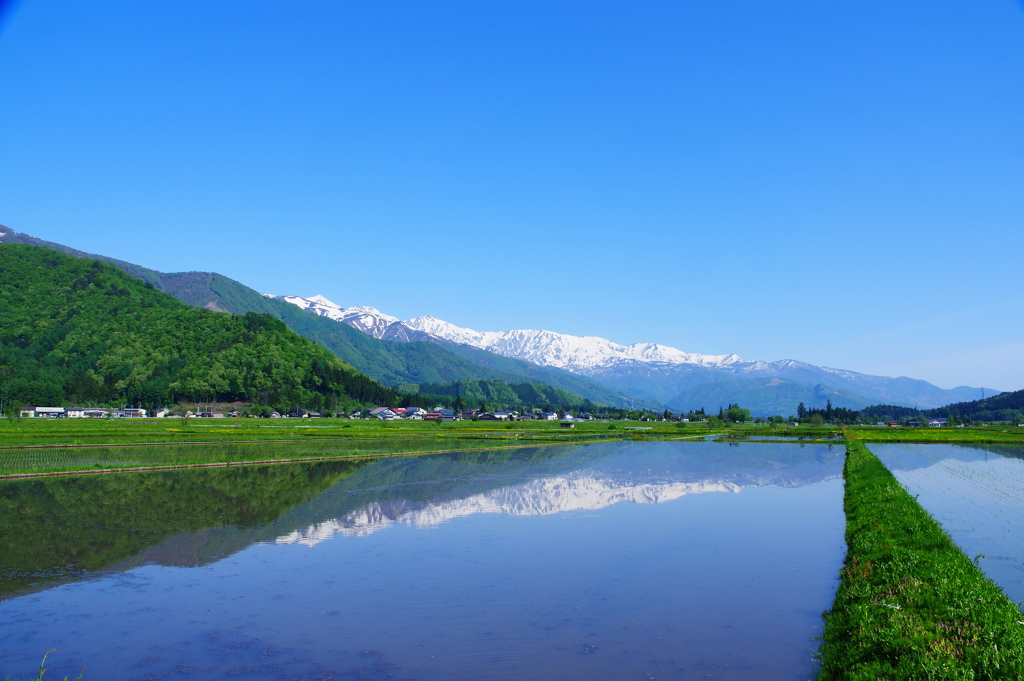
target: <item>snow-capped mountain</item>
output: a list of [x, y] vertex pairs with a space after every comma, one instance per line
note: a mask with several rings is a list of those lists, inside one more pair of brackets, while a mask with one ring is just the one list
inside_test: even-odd
[[828, 399], [836, 406], [858, 409], [871, 404], [894, 404], [927, 408], [982, 398], [981, 388], [960, 387], [948, 391], [921, 380], [873, 376], [846, 370], [818, 366], [790, 359], [771, 362], [745, 360], [734, 354], [711, 355], [685, 352], [673, 347], [652, 343], [621, 344], [599, 337], [574, 336], [545, 330], [475, 331], [427, 315], [403, 321], [366, 306], [343, 308], [320, 295], [309, 298], [277, 296], [310, 312], [341, 321], [378, 338], [401, 341], [426, 340], [447, 346], [462, 345], [546, 367], [554, 367], [584, 376], [637, 399], [663, 404], [676, 411], [739, 403], [751, 409], [755, 415], [794, 414], [798, 403], [823, 407]]
[[399, 322], [397, 318], [387, 315], [372, 307], [366, 306], [355, 306], [348, 308], [343, 308], [321, 295], [305, 298], [294, 296], [276, 296], [265, 294], [265, 296], [286, 301], [319, 316], [327, 317], [347, 324], [374, 337], [381, 338], [389, 326]]
[[723, 367], [747, 364], [737, 355], [707, 355], [684, 352], [673, 347], [651, 343], [622, 345], [603, 338], [578, 336], [543, 330], [518, 330], [491, 332], [481, 332], [458, 326], [430, 316], [423, 316], [403, 321], [367, 306], [344, 308], [319, 295], [308, 298], [293, 296], [273, 296], [319, 315], [342, 321], [377, 338], [390, 339], [398, 335], [401, 327], [406, 335], [410, 329], [435, 339], [467, 345], [500, 355], [528, 361], [543, 366], [552, 366], [588, 376], [597, 368], [611, 366], [627, 361], [650, 363], [689, 364], [705, 367]]
[[591, 375], [594, 369], [613, 365], [625, 361], [678, 364], [691, 364], [713, 367], [729, 366], [744, 361], [736, 355], [706, 355], [684, 352], [672, 347], [650, 343], [622, 345], [600, 337], [587, 337], [562, 334], [544, 330], [517, 330], [494, 332], [480, 332], [456, 326], [431, 316], [422, 316], [402, 322], [407, 326], [449, 341], [467, 344], [500, 355], [522, 359], [542, 365], [559, 367], [584, 375]]

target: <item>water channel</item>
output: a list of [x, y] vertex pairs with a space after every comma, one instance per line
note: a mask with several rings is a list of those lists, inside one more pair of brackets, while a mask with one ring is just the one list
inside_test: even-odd
[[84, 674], [88, 679], [587, 679], [803, 679], [811, 676], [821, 613], [831, 605], [844, 552], [841, 472], [844, 447], [824, 445], [631, 442], [341, 462], [113, 475], [0, 483], [0, 674], [31, 677], [44, 651], [56, 648], [47, 663], [55, 676]]

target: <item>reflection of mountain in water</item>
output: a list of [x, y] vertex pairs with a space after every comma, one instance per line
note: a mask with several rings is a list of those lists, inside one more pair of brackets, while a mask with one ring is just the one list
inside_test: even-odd
[[936, 443], [918, 444], [886, 443], [888, 444], [869, 444], [868, 448], [879, 456], [890, 470], [909, 471], [932, 466], [943, 460], [950, 459], [969, 463], [994, 458], [993, 455], [1001, 457], [1024, 459], [1024, 447], [1017, 445], [1002, 445], [972, 444], [968, 445]]
[[[71, 581], [114, 566], [125, 569], [148, 561], [176, 565], [196, 565], [213, 555], [226, 556], [262, 538], [260, 531], [286, 510], [318, 494], [365, 465], [368, 461], [342, 461], [284, 466], [261, 466], [119, 474], [0, 482], [0, 594], [41, 585]], [[152, 561], [147, 553], [160, 544], [162, 560]]]
[[340, 517], [302, 529], [276, 539], [276, 543], [298, 543], [313, 545], [336, 534], [351, 535], [367, 535], [396, 523], [404, 523], [420, 528], [430, 527], [458, 518], [480, 513], [498, 513], [523, 516], [551, 514], [568, 511], [597, 510], [625, 500], [637, 503], [658, 503], [672, 500], [691, 493], [712, 492], [739, 492], [742, 488], [733, 483], [719, 482], [648, 484], [633, 486], [618, 486], [612, 480], [600, 480], [588, 475], [534, 480], [517, 487], [502, 488], [486, 494], [478, 494], [462, 499], [430, 503], [399, 501], [375, 502]]
[[[597, 510], [619, 502], [658, 503], [673, 500], [688, 494], [710, 492], [740, 492], [744, 487], [770, 485], [792, 487], [841, 476], [842, 448], [819, 446], [806, 450], [798, 445], [749, 445], [740, 453], [739, 448], [706, 443], [592, 444], [570, 457], [576, 468], [566, 473], [552, 473], [549, 467], [538, 467], [514, 481], [487, 476], [492, 489], [473, 492], [479, 480], [467, 471], [461, 479], [446, 477], [447, 488], [424, 500], [422, 490], [413, 499], [406, 496], [381, 500], [366, 500], [355, 509], [278, 536], [276, 543], [300, 543], [312, 546], [334, 535], [363, 536], [398, 523], [424, 528], [478, 513], [499, 513], [511, 515], [545, 515], [568, 511]], [[395, 462], [380, 462], [339, 485], [321, 498], [334, 497], [339, 490], [374, 475], [375, 465], [386, 466]], [[365, 490], [350, 490], [350, 495], [365, 497]]]
[[312, 545], [332, 535], [364, 535], [400, 522], [423, 528], [475, 513], [546, 514], [569, 510], [594, 510], [622, 501], [651, 504], [698, 492], [731, 491], [758, 485], [798, 486], [841, 476], [843, 448], [823, 445], [769, 444], [661, 443], [647, 442], [452, 453], [357, 462], [338, 462], [55, 479], [0, 484], [0, 594], [85, 578], [99, 570], [126, 570], [148, 562], [181, 567], [207, 564], [259, 542], [302, 542]]

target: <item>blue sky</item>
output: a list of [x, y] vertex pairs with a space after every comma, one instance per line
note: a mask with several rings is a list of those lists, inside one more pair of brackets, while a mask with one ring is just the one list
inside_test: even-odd
[[17, 231], [166, 271], [214, 270], [267, 293], [326, 296], [345, 306], [365, 303], [402, 318], [428, 314], [479, 330], [534, 328], [767, 360], [790, 358], [867, 373], [913, 376], [947, 387], [965, 384], [1007, 390], [1024, 388], [1024, 88], [1024, 10], [1013, 0], [866, 2], [485, 2], [64, 2], [20, 0], [0, 23], [0, 222]]

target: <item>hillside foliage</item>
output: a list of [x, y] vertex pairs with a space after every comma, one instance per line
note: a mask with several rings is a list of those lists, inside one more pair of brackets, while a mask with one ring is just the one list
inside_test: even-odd
[[919, 409], [890, 405], [875, 405], [861, 410], [864, 418], [870, 420], [889, 420], [935, 418], [946, 418], [955, 423], [988, 422], [1000, 421], [1024, 423], [1024, 389], [1000, 394], [980, 400], [956, 403], [932, 409]]
[[454, 398], [461, 398], [462, 404], [475, 407], [482, 403], [497, 408], [511, 406], [517, 406], [555, 409], [554, 405], [587, 411], [595, 411], [601, 406], [566, 391], [543, 384], [527, 383], [508, 383], [504, 381], [458, 381], [438, 384], [423, 384], [418, 387], [423, 393], [448, 399], [443, 401], [454, 403]]
[[180, 401], [243, 401], [283, 408], [298, 406], [326, 408], [398, 401], [398, 393], [357, 372], [324, 349], [296, 334], [270, 315], [250, 314], [235, 316], [191, 307], [112, 266], [95, 260], [74, 258], [51, 250], [16, 244], [0, 244], [0, 400], [40, 405], [121, 403], [152, 407]]

